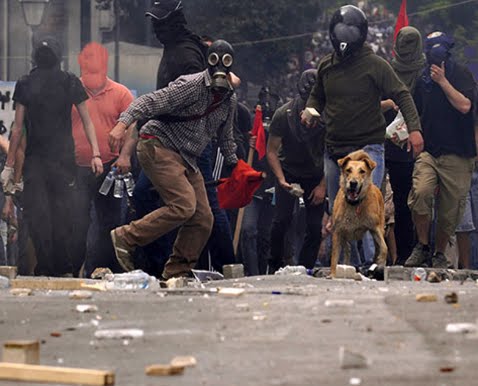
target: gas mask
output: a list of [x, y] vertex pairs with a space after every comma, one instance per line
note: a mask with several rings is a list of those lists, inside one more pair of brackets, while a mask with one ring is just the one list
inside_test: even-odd
[[429, 65], [436, 64], [434, 65], [441, 66], [442, 63], [447, 61], [451, 57], [450, 50], [454, 46], [454, 42], [452, 38], [441, 32], [434, 32], [427, 36], [425, 44], [425, 52]]
[[209, 74], [210, 74], [212, 79], [211, 86], [213, 90], [223, 93], [230, 91], [233, 89], [229, 82], [228, 77], [227, 77], [232, 67], [234, 59], [234, 51], [232, 46], [224, 40], [217, 40], [211, 44], [208, 50], [207, 57], [207, 62]]
[[99, 43], [93, 42], [85, 46], [78, 57], [78, 61], [80, 66], [82, 81], [87, 88], [93, 91], [100, 90], [105, 86], [107, 79], [108, 55], [107, 49]]

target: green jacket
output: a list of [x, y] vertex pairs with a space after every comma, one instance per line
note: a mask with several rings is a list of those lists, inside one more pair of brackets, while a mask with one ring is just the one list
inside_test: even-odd
[[314, 107], [322, 114], [326, 127], [326, 144], [332, 147], [344, 147], [351, 146], [362, 147], [369, 144], [379, 144], [384, 142], [386, 123], [380, 105], [382, 99], [391, 98], [400, 107], [409, 131], [421, 130], [419, 117], [411, 95], [407, 88], [399, 79], [391, 67], [385, 60], [374, 54], [371, 48], [367, 45], [354, 55], [343, 60], [339, 60], [335, 54], [329, 54], [321, 60], [318, 66], [318, 79], [307, 102], [307, 107]]

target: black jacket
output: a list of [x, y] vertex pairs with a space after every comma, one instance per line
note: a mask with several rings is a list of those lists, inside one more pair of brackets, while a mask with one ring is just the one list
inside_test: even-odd
[[158, 89], [166, 87], [172, 81], [178, 78], [179, 76], [201, 72], [206, 68], [206, 56], [207, 46], [201, 41], [200, 37], [185, 29], [175, 41], [166, 43], [164, 47], [163, 56], [158, 69], [156, 88]]

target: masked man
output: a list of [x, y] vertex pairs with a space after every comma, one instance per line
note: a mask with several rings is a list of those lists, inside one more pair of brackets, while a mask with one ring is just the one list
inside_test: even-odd
[[315, 266], [321, 241], [322, 219], [324, 211], [324, 202], [326, 190], [323, 169], [323, 127], [309, 129], [301, 124], [300, 116], [312, 88], [316, 81], [316, 70], [307, 70], [302, 74], [298, 83], [299, 94], [291, 101], [282, 106], [274, 113], [270, 127], [267, 148], [267, 157], [269, 164], [277, 179], [275, 190], [276, 203], [271, 232], [271, 260], [269, 266], [269, 274], [284, 266], [284, 240], [288, 229], [292, 221], [294, 207], [298, 199], [290, 193], [292, 189], [291, 183], [299, 183], [304, 190], [303, 196], [306, 210], [306, 231], [303, 245], [299, 255], [298, 264], [310, 269]]
[[37, 258], [35, 275], [59, 276], [77, 274], [73, 265], [73, 247], [70, 243], [73, 231], [75, 186], [76, 172], [74, 145], [72, 134], [71, 112], [73, 104], [77, 107], [90, 148], [89, 159], [85, 161], [95, 175], [101, 175], [103, 167], [94, 127], [89, 116], [85, 101], [89, 99], [79, 79], [74, 75], [61, 70], [61, 47], [55, 40], [47, 38], [39, 41], [34, 49], [34, 61], [36, 66], [32, 71], [17, 82], [13, 98], [16, 103], [15, 122], [13, 129], [5, 168], [0, 178], [5, 187], [13, 177], [13, 169], [16, 155], [22, 139], [24, 122], [26, 127], [26, 148], [24, 166], [24, 203], [25, 215]]
[[232, 46], [224, 40], [218, 40], [209, 47], [207, 57], [208, 66], [207, 70], [191, 75], [182, 76], [165, 88], [138, 98], [120, 117], [117, 126], [118, 130], [124, 130], [135, 121], [142, 119], [150, 119], [141, 129], [137, 150], [138, 158], [144, 172], [154, 185], [165, 205], [140, 219], [122, 227], [117, 228], [111, 232], [112, 239], [118, 261], [124, 269], [129, 271], [134, 267], [131, 254], [137, 245], [145, 245], [174, 229], [179, 228], [172, 252], [163, 272], [163, 278], [167, 279], [173, 277], [189, 275], [209, 237], [213, 223], [213, 217], [208, 202], [203, 178], [197, 167], [197, 160], [214, 135], [218, 136], [221, 149], [227, 163], [232, 165], [237, 163], [236, 148], [233, 137], [233, 123], [236, 101], [236, 97], [227, 77], [233, 63], [234, 55]]
[[[156, 89], [163, 88], [180, 76], [200, 72], [206, 69], [206, 59], [207, 47], [212, 42], [206, 42], [187, 28], [187, 23], [183, 10], [182, 2], [178, 0], [164, 0], [159, 2], [155, 2], [146, 15], [151, 21], [155, 36], [164, 47], [163, 55], [158, 70], [157, 76]], [[200, 261], [202, 267], [207, 269], [208, 251], [215, 269], [221, 272], [223, 264], [232, 264], [235, 260], [230, 227], [226, 213], [219, 206], [215, 186], [206, 187], [208, 201], [214, 216], [214, 223], [209, 242], [203, 252]], [[170, 232], [138, 251], [135, 256], [144, 255], [148, 271], [156, 275], [160, 275], [171, 252], [177, 232]], [[143, 171], [140, 172], [134, 192], [133, 199], [138, 217], [142, 217], [157, 209], [162, 203], [152, 184]], [[198, 161], [198, 167], [206, 181], [212, 180], [212, 144], [207, 145]], [[120, 154], [120, 159], [127, 159], [129, 154], [133, 152], [135, 143], [128, 134], [125, 145]], [[110, 135], [113, 141], [125, 133], [112, 131]]]
[[[376, 186], [381, 187], [384, 172], [384, 145], [386, 124], [381, 109], [381, 100], [383, 96], [388, 96], [397, 104], [402, 112], [410, 134], [409, 141], [409, 149], [413, 148], [414, 155], [418, 155], [424, 149], [419, 118], [410, 92], [400, 80], [387, 62], [375, 54], [369, 46], [364, 44], [368, 34], [368, 21], [363, 11], [353, 5], [346, 5], [337, 10], [332, 17], [329, 28], [329, 35], [335, 52], [324, 57], [318, 65], [318, 78], [307, 103], [307, 107], [315, 108], [322, 116], [326, 126], [324, 163], [330, 214], [339, 188], [340, 170], [336, 161], [351, 152], [360, 149], [366, 151], [377, 165], [372, 174], [373, 181]], [[374, 255], [374, 247], [372, 237], [368, 233], [364, 239], [364, 252], [366, 264], [372, 264]], [[303, 122], [308, 122], [307, 118], [303, 114]]]
[[[85, 263], [85, 273], [88, 278], [96, 267], [108, 267], [117, 272], [118, 268], [114, 252], [108, 237], [111, 230], [120, 225], [121, 219], [121, 206], [122, 200], [115, 198], [111, 192], [105, 196], [98, 192], [101, 184], [118, 157], [118, 151], [111, 151], [108, 142], [108, 136], [120, 115], [134, 99], [132, 93], [124, 86], [107, 78], [108, 53], [105, 47], [97, 43], [93, 42], [84, 47], [78, 58], [81, 71], [81, 80], [89, 97], [86, 103], [90, 117], [96, 129], [101, 159], [104, 171], [102, 175], [98, 177], [93, 174], [87, 166], [92, 156], [78, 110], [74, 107], [72, 111], [72, 123], [76, 157], [78, 194], [75, 238], [78, 244], [75, 250], [77, 254], [76, 268], [80, 269], [87, 254], [88, 258]], [[90, 209], [94, 204], [94, 215], [98, 230], [87, 247], [87, 236], [90, 223]]]
[[[413, 174], [413, 183], [408, 202], [417, 232], [418, 242], [405, 264], [407, 266], [431, 265], [435, 268], [447, 268], [449, 263], [444, 254], [446, 246], [462, 217], [471, 181], [474, 165], [474, 160], [477, 154], [474, 130], [473, 106], [475, 101], [476, 84], [472, 75], [465, 66], [454, 61], [450, 52], [454, 44], [452, 38], [441, 32], [434, 32], [428, 36], [425, 42], [425, 52], [428, 64], [421, 78], [417, 81], [415, 98], [421, 118], [425, 141], [425, 150], [416, 161]], [[430, 250], [429, 241], [433, 196], [439, 186], [435, 254]]]

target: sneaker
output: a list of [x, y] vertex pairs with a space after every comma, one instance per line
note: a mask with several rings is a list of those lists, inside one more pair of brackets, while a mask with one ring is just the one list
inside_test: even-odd
[[134, 270], [134, 264], [132, 256], [132, 250], [125, 245], [122, 241], [116, 234], [115, 229], [113, 229], [110, 233], [115, 253], [118, 262], [123, 269], [127, 272]]
[[437, 252], [433, 255], [432, 260], [432, 267], [435, 268], [444, 268], [444, 269], [452, 267], [451, 266], [451, 264], [443, 253], [439, 252]]
[[429, 250], [424, 250], [424, 248], [423, 244], [419, 243], [417, 243], [408, 259], [406, 261], [404, 265], [406, 267], [414, 267], [427, 266], [430, 260], [431, 256], [431, 254]]

